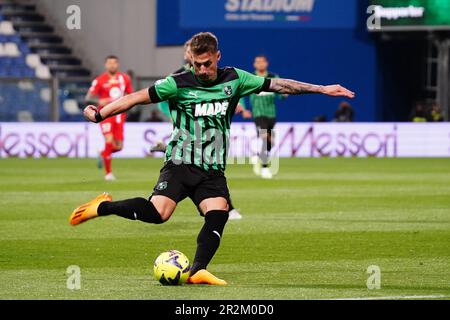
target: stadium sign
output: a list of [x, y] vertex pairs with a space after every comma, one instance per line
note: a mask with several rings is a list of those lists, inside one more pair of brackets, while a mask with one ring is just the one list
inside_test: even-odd
[[[435, 124], [427, 123], [384, 123], [380, 124], [360, 123], [340, 124], [336, 123], [318, 124], [292, 123], [281, 123], [276, 126], [276, 146], [273, 152], [280, 157], [450, 157], [450, 125], [446, 123]], [[105, 142], [98, 125], [85, 123], [0, 123], [0, 158], [20, 157], [45, 158], [67, 157], [74, 158], [96, 158]], [[149, 156], [149, 149], [159, 141], [169, 141], [172, 134], [172, 125], [167, 123], [128, 123], [125, 127], [125, 146], [123, 151], [117, 154], [118, 157], [136, 158]], [[256, 155], [259, 149], [254, 123], [236, 123], [232, 125], [230, 137], [230, 158], [235, 159]]]
[[236, 12], [240, 11], [245, 12], [282, 12], [286, 13], [301, 12], [311, 12], [314, 6], [315, 0], [226, 0], [225, 7], [228, 12]]
[[309, 19], [313, 9], [315, 1], [313, 0], [296, 0], [292, 1], [286, 0], [228, 0], [225, 4], [226, 13], [225, 16], [225, 20], [232, 21], [273, 21], [277, 19], [288, 21], [299, 21]]
[[371, 5], [366, 12], [370, 15], [367, 29], [371, 31], [396, 31], [443, 30], [450, 29], [450, 1], [446, 0], [372, 0]]
[[[205, 0], [180, 0], [180, 26], [187, 29], [192, 28], [212, 28], [216, 27], [227, 28], [320, 28], [354, 28], [356, 25], [356, 15], [355, 10], [351, 10], [354, 6], [357, 0], [342, 0], [338, 1], [332, 0], [219, 0], [215, 1]], [[195, 18], [201, 16], [201, 19]]]
[[396, 20], [403, 18], [423, 18], [425, 10], [425, 7], [418, 7], [410, 6], [403, 8], [385, 8], [382, 6], [375, 6], [374, 9], [375, 14], [375, 18], [379, 19]]

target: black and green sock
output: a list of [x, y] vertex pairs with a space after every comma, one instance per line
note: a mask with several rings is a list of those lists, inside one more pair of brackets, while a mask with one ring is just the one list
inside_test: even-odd
[[220, 245], [222, 234], [225, 226], [228, 220], [229, 215], [227, 211], [217, 210], [208, 212], [205, 216], [205, 223], [198, 236], [197, 241], [197, 249], [194, 261], [192, 266], [190, 275], [194, 275], [198, 271], [206, 268], [212, 259]]
[[164, 222], [161, 217], [159, 213], [153, 204], [153, 203], [146, 199], [142, 198], [135, 198], [121, 201], [109, 202], [104, 202], [100, 204], [97, 211], [100, 216], [117, 215], [124, 218], [132, 220], [139, 220], [147, 223], [160, 224]]

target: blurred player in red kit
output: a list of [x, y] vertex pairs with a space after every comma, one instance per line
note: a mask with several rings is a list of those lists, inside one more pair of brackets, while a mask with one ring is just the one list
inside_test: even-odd
[[[121, 72], [119, 68], [119, 61], [118, 57], [112, 55], [105, 58], [105, 72], [97, 77], [92, 83], [91, 87], [88, 92], [85, 100], [90, 104], [94, 101], [98, 103], [100, 109], [112, 102], [119, 99], [124, 96], [133, 92], [131, 80], [127, 74]], [[124, 125], [126, 118], [126, 114], [120, 114], [105, 120], [100, 123], [101, 130], [105, 138], [105, 145], [104, 149], [101, 153], [101, 158], [99, 161], [99, 169], [103, 164], [106, 172], [105, 180], [112, 181], [116, 179], [112, 172], [111, 162], [112, 160], [112, 154], [123, 150], [124, 132]]]

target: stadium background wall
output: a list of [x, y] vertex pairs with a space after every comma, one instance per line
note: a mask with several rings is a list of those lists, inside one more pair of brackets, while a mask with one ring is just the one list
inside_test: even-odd
[[[38, 3], [43, 12], [47, 12], [46, 17], [52, 20], [53, 24], [57, 26], [59, 32], [63, 33], [65, 39], [69, 41], [76, 51], [91, 68], [95, 75], [103, 71], [104, 58], [108, 55], [113, 54], [120, 56], [124, 71], [131, 69], [139, 76], [161, 76], [172, 72], [181, 62], [183, 49], [179, 47], [173, 47], [157, 48], [156, 43], [156, 0], [134, 0], [130, 1], [118, 0], [57, 0], [40, 0]], [[67, 7], [74, 4], [80, 6], [81, 12], [81, 30], [67, 30], [66, 26], [67, 12]]]
[[[326, 83], [339, 82], [357, 92], [357, 98], [352, 102], [356, 110], [355, 121], [366, 122], [379, 122], [408, 121], [414, 102], [422, 97], [422, 79], [426, 50], [426, 41], [411, 34], [402, 39], [387, 40], [381, 35], [367, 32], [367, 8], [371, 3], [367, 0], [315, 0], [311, 19], [330, 20], [329, 26], [306, 28], [277, 28], [273, 29], [255, 28], [203, 28], [214, 32], [221, 38], [221, 47], [224, 54], [222, 64], [239, 66], [251, 71], [253, 55], [264, 53], [271, 59], [271, 70], [279, 74], [283, 77], [300, 79], [307, 82]], [[331, 99], [319, 96], [305, 96], [301, 98], [291, 98], [279, 103], [279, 121], [312, 121], [317, 115], [324, 115], [331, 121], [340, 99]], [[194, 33], [203, 30], [199, 29], [184, 29], [180, 27], [180, 2], [185, 0], [164, 1], [158, 0], [157, 42], [159, 46], [178, 45]], [[336, 3], [342, 6], [339, 10], [346, 10], [354, 13], [343, 13], [349, 19], [354, 19], [351, 23], [339, 22], [330, 8], [336, 9]], [[206, 13], [208, 7], [198, 6], [198, 17]]]
[[[375, 121], [379, 119], [377, 112], [376, 78], [377, 72], [376, 52], [373, 40], [364, 29], [365, 21], [359, 21], [355, 17], [355, 28], [312, 29], [292, 28], [267, 29], [261, 28], [208, 28], [215, 32], [221, 40], [221, 47], [224, 54], [222, 62], [225, 65], [234, 65], [252, 71], [253, 56], [261, 53], [266, 54], [271, 60], [271, 70], [283, 77], [299, 79], [309, 82], [318, 83], [332, 83], [339, 82], [357, 92], [357, 97], [354, 101], [354, 105], [357, 109], [356, 116], [356, 121]], [[279, 103], [279, 121], [311, 121], [317, 116], [323, 114], [327, 116], [328, 120], [332, 119], [340, 99], [329, 99], [318, 96], [304, 96], [300, 98], [291, 98]], [[158, 45], [175, 45], [201, 29], [181, 29], [174, 21], [180, 21], [179, 0], [175, 1], [158, 1]], [[342, 5], [347, 6], [349, 10], [357, 12], [365, 1], [345, 0]], [[364, 15], [359, 18], [364, 19]]]

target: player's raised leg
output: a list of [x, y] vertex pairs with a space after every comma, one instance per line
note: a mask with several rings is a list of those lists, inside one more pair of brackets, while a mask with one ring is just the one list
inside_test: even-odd
[[[71, 217], [71, 224], [75, 225], [94, 218], [112, 215], [116, 215], [131, 220], [139, 220], [147, 223], [160, 224], [168, 220], [173, 213], [177, 205], [178, 200], [186, 198], [185, 190], [178, 176], [184, 176], [183, 169], [177, 166], [166, 165], [161, 172], [160, 176], [150, 200], [142, 198], [135, 198], [119, 201], [112, 202], [111, 199], [105, 199], [101, 201], [96, 198], [87, 204], [79, 207], [75, 210]], [[80, 221], [76, 220], [72, 223], [74, 213], [78, 213], [86, 211]]]
[[97, 212], [99, 205], [103, 203], [112, 201], [112, 196], [106, 193], [103, 193], [92, 200], [76, 208], [72, 213], [69, 218], [69, 223], [74, 226], [82, 223], [91, 219], [98, 217], [98, 213]]
[[228, 220], [228, 211], [229, 209], [227, 200], [224, 198], [213, 198], [204, 200], [200, 204], [200, 208], [205, 214], [205, 222], [197, 238], [197, 248], [195, 258], [191, 270], [191, 274], [186, 283], [193, 284], [226, 285], [226, 281], [218, 278], [206, 270], [207, 266], [212, 259], [220, 245], [220, 243], [224, 228]]
[[95, 218], [104, 216], [115, 215], [131, 220], [137, 220], [148, 223], [157, 224], [162, 224], [170, 218], [176, 207], [176, 202], [164, 196], [154, 196], [149, 200], [142, 198], [136, 198], [113, 202], [111, 196], [105, 193], [99, 196], [87, 203], [80, 206], [74, 210], [69, 219], [70, 224], [74, 225], [78, 225], [84, 222]]
[[161, 196], [154, 196], [149, 200], [142, 198], [136, 198], [113, 202], [105, 202], [99, 205], [98, 210], [98, 216], [102, 217], [103, 216], [116, 215], [131, 220], [137, 220], [148, 223], [157, 224], [161, 224], [169, 220], [176, 207], [176, 202], [167, 197]]

